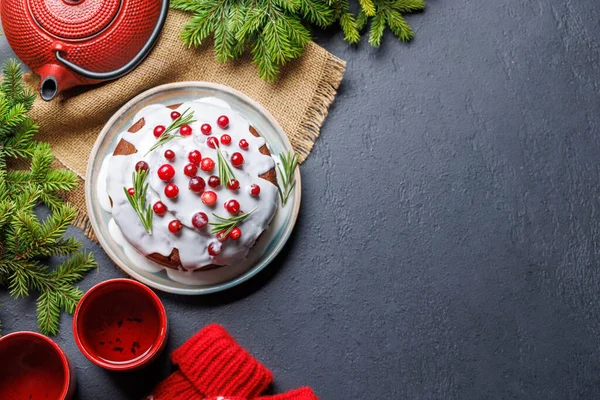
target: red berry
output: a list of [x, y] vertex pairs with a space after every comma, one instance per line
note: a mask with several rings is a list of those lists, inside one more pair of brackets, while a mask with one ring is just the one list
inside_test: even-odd
[[154, 129], [153, 133], [155, 137], [159, 137], [164, 133], [166, 129], [165, 126], [161, 125], [157, 125]]
[[169, 198], [171, 199], [177, 197], [179, 191], [178, 187], [174, 184], [167, 184], [164, 190], [165, 195]]
[[230, 232], [229, 237], [230, 239], [234, 240], [238, 240], [241, 236], [242, 232], [240, 228], [236, 227]]
[[202, 194], [201, 199], [203, 203], [209, 206], [211, 206], [215, 204], [217, 200], [217, 195], [215, 192], [211, 191], [207, 191]]
[[209, 255], [214, 256], [216, 256], [220, 254], [222, 245], [218, 242], [211, 242], [208, 247], [208, 251]]
[[170, 149], [165, 151], [164, 156], [167, 160], [172, 161], [175, 159], [175, 153], [171, 150]]
[[257, 196], [260, 194], [260, 186], [256, 185], [257, 184], [252, 184], [250, 188], [250, 193], [251, 195], [256, 197]]
[[181, 230], [182, 226], [181, 222], [178, 220], [173, 220], [169, 222], [168, 227], [169, 231], [174, 234], [178, 233]]
[[234, 199], [231, 199], [225, 203], [225, 208], [229, 213], [234, 214], [234, 215], [238, 213], [240, 209], [240, 205], [238, 201]]
[[205, 135], [210, 135], [212, 129], [211, 125], [205, 123], [201, 125], [201, 132]]
[[192, 128], [188, 125], [184, 125], [180, 127], [179, 131], [182, 136], [188, 136], [192, 134]]
[[192, 224], [195, 228], [200, 229], [201, 229], [207, 226], [208, 222], [208, 216], [203, 212], [196, 212], [192, 217]]
[[210, 172], [214, 169], [215, 165], [215, 163], [211, 158], [207, 157], [203, 159], [202, 158], [201, 164], [200, 166], [202, 170], [206, 172]]
[[173, 120], [174, 120], [180, 117], [181, 115], [180, 113], [176, 111], [172, 111], [170, 115]]
[[129, 195], [134, 196], [135, 193], [134, 188], [128, 188], [127, 190], [129, 194]]
[[240, 167], [244, 162], [244, 159], [241, 153], [237, 152], [234, 152], [231, 157], [231, 161], [232, 165], [236, 167]]
[[192, 163], [188, 163], [184, 168], [184, 174], [189, 177], [194, 177], [196, 174], [198, 170], [197, 166], [196, 165]]
[[204, 191], [205, 187], [205, 183], [204, 179], [200, 177], [195, 176], [190, 179], [189, 184], [189, 189], [194, 192], [198, 193], [202, 193]]
[[202, 159], [201, 153], [197, 150], [192, 150], [188, 155], [188, 160], [192, 163], [196, 165], [199, 165]]
[[228, 127], [229, 123], [229, 119], [227, 116], [223, 115], [219, 117], [217, 121], [218, 126], [224, 129]]
[[166, 182], [171, 180], [174, 176], [175, 175], [175, 171], [173, 167], [169, 164], [163, 164], [158, 170], [158, 175], [160, 179]]
[[244, 139], [241, 139], [239, 142], [239, 147], [244, 150], [248, 148], [249, 146], [248, 142]]
[[227, 188], [233, 191], [237, 190], [239, 187], [239, 181], [235, 180], [236, 179], [231, 179], [227, 184]]
[[226, 235], [226, 230], [222, 230], [224, 231], [221, 231], [216, 234], [217, 240], [221, 241], [219, 242], [223, 242], [228, 239], [228, 235]]
[[211, 175], [208, 180], [208, 185], [213, 188], [215, 188], [219, 186], [221, 182], [220, 183], [220, 178], [214, 175]]
[[223, 134], [225, 135], [222, 135], [220, 140], [223, 145], [229, 145], [231, 142], [231, 136], [227, 134]]
[[153, 209], [156, 214], [160, 216], [162, 216], [167, 212], [167, 208], [162, 202], [158, 201], [153, 205]]
[[135, 170], [139, 172], [140, 171], [147, 171], [149, 168], [148, 164], [144, 161], [138, 161], [135, 166]]
[[219, 147], [219, 143], [216, 137], [210, 136], [212, 137], [207, 138], [207, 140], [206, 142], [207, 146], [213, 149], [217, 149], [215, 148]]

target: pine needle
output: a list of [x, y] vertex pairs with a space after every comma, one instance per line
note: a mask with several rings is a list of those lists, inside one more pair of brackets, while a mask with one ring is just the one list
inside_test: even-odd
[[[72, 313], [82, 294], [73, 284], [80, 280], [95, 264], [93, 255], [79, 252], [81, 245], [75, 238], [62, 236], [78, 214], [73, 206], [64, 203], [58, 194], [74, 189], [78, 183], [74, 172], [52, 168], [54, 158], [50, 145], [32, 140], [39, 127], [28, 117], [35, 95], [22, 83], [20, 65], [12, 59], [2, 67], [3, 76], [0, 82], [0, 284], [7, 286], [10, 294], [16, 298], [28, 296], [33, 291], [38, 292], [37, 311], [38, 327], [43, 334], [52, 335], [58, 332], [61, 311]], [[31, 159], [30, 170], [8, 169], [6, 160], [21, 158]], [[40, 221], [34, 212], [34, 207], [41, 202], [47, 203], [52, 212], [44, 221]], [[47, 268], [46, 259], [51, 256], [66, 257], [64, 262], [54, 270]]]
[[237, 59], [248, 49], [262, 79], [271, 82], [275, 81], [279, 75], [282, 67], [292, 60], [301, 57], [305, 48], [313, 37], [308, 27], [312, 24], [324, 29], [337, 21], [343, 31], [345, 40], [352, 44], [360, 42], [360, 32], [371, 22], [369, 43], [376, 47], [380, 45], [386, 26], [401, 40], [406, 41], [412, 39], [413, 33], [410, 27], [405, 21], [401, 14], [423, 10], [425, 5], [423, 0], [359, 0], [360, 10], [357, 17], [350, 12], [349, 0], [171, 0], [171, 7], [193, 14], [181, 31], [181, 39], [187, 47], [198, 47], [208, 38], [213, 37], [215, 57], [220, 63]]

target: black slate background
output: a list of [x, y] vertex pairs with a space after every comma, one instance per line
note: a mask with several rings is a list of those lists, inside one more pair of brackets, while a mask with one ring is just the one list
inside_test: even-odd
[[[347, 46], [336, 31], [320, 32], [317, 42], [349, 62], [344, 81], [313, 152], [302, 167], [303, 201], [297, 228], [285, 250], [269, 268], [247, 284], [224, 293], [202, 297], [182, 297], [161, 293], [171, 321], [169, 350], [176, 348], [206, 323], [220, 322], [275, 374], [274, 392], [310, 384], [322, 399], [596, 399], [600, 397], [599, 231], [600, 77], [600, 2], [559, 0], [429, 0], [426, 12], [407, 17], [417, 33], [413, 43], [401, 45], [388, 33], [379, 50], [371, 49], [364, 40], [356, 49]], [[147, 371], [120, 375], [99, 369], [86, 360], [76, 348], [70, 329], [71, 317], [64, 316], [61, 334], [56, 339], [76, 364], [79, 382], [77, 399], [137, 399], [172, 371], [166, 354]], [[2, 291], [0, 313], [4, 333], [35, 328], [35, 309], [33, 299], [13, 301]], [[75, 229], [70, 230], [96, 255], [101, 268], [87, 277], [80, 287], [86, 289], [105, 279], [122, 276], [100, 249]]]

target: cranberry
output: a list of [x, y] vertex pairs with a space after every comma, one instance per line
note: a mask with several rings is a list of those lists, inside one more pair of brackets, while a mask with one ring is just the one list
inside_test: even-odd
[[221, 242], [227, 241], [228, 235], [226, 235], [226, 230], [222, 230], [224, 231], [221, 231], [216, 234], [217, 240], [219, 240]]
[[165, 195], [169, 198], [171, 199], [177, 197], [179, 192], [179, 191], [178, 187], [174, 184], [167, 184], [164, 190]]
[[211, 125], [205, 123], [201, 125], [201, 132], [205, 135], [210, 135], [212, 129]]
[[160, 216], [162, 216], [167, 212], [167, 208], [162, 202], [158, 201], [153, 205], [153, 209], [156, 214]]
[[147, 171], [149, 168], [148, 164], [144, 161], [140, 161], [136, 163], [135, 168], [135, 169], [137, 172], [142, 171]]
[[202, 193], [204, 191], [205, 187], [205, 183], [204, 179], [200, 177], [195, 176], [190, 179], [189, 184], [189, 189], [194, 192], [198, 193]]
[[164, 133], [166, 129], [165, 126], [161, 125], [158, 125], [154, 128], [153, 132], [154, 136], [158, 138], [159, 137]]
[[224, 204], [225, 208], [229, 213], [234, 214], [234, 215], [238, 213], [240, 209], [240, 205], [238, 201], [234, 199], [231, 199]]
[[192, 134], [192, 128], [188, 125], [184, 125], [180, 127], [179, 131], [182, 136], [188, 136]]
[[227, 188], [233, 191], [237, 190], [239, 187], [239, 181], [235, 180], [236, 179], [231, 179], [227, 184]]
[[215, 163], [211, 158], [207, 157], [203, 159], [202, 158], [201, 164], [200, 166], [202, 170], [206, 172], [210, 172], [214, 169], [215, 165]]
[[199, 165], [202, 159], [201, 153], [197, 150], [192, 150], [188, 155], [188, 160], [192, 163], [196, 165]]
[[174, 177], [175, 173], [174, 167], [169, 164], [164, 164], [159, 168], [157, 173], [158, 173], [159, 178], [163, 181], [169, 181]]
[[180, 113], [176, 111], [172, 111], [170, 115], [173, 120], [174, 120], [180, 117], [181, 115]]
[[252, 184], [250, 187], [250, 193], [251, 195], [256, 197], [257, 196], [260, 194], [260, 186], [256, 185], [257, 184]]
[[128, 188], [127, 190], [129, 194], [129, 195], [134, 196], [135, 193], [134, 188]]
[[241, 153], [237, 152], [234, 152], [231, 157], [231, 161], [232, 165], [236, 167], [240, 167], [244, 162], [244, 159]]
[[208, 222], [208, 216], [203, 212], [196, 212], [192, 217], [192, 224], [195, 228], [200, 229], [201, 229], [207, 226]]
[[230, 232], [229, 237], [233, 240], [238, 240], [241, 236], [242, 232], [240, 228], [236, 227]]
[[221, 243], [217, 242], [211, 242], [208, 247], [208, 251], [209, 255], [214, 256], [212, 257], [219, 255], [221, 251], [221, 247], [222, 247]]
[[225, 145], [229, 145], [231, 142], [231, 136], [227, 134], [223, 134], [220, 139], [222, 144]]
[[173, 220], [169, 222], [168, 227], [169, 231], [174, 234], [178, 233], [181, 230], [182, 226], [181, 222], [178, 220]]
[[172, 161], [175, 159], [175, 153], [171, 150], [169, 149], [165, 151], [164, 156], [167, 160]]
[[215, 188], [219, 186], [221, 182], [219, 177], [215, 176], [216, 175], [211, 175], [208, 180], [208, 185], [213, 188]]
[[229, 119], [227, 116], [223, 115], [219, 117], [217, 121], [218, 126], [223, 129], [227, 128], [229, 124]]
[[202, 194], [201, 198], [202, 202], [208, 206], [211, 206], [215, 204], [217, 200], [217, 195], [215, 192], [211, 191], [207, 191]]
[[216, 149], [218, 146], [219, 148], [219, 143], [216, 137], [212, 136], [208, 138], [207, 138], [206, 142], [207, 146], [213, 149]]
[[184, 168], [184, 174], [189, 177], [194, 177], [196, 174], [198, 170], [197, 166], [196, 165], [192, 163], [188, 163]]
[[239, 142], [239, 147], [244, 150], [248, 148], [249, 146], [248, 142], [244, 139], [241, 139]]

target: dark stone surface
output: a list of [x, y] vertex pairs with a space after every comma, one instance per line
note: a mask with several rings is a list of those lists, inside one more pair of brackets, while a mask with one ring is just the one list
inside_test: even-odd
[[[208, 322], [220, 322], [275, 374], [275, 392], [310, 384], [323, 399], [508, 399], [592, 399], [600, 397], [599, 229], [600, 82], [600, 2], [557, 0], [516, 0], [450, 1], [430, 0], [426, 12], [408, 17], [417, 34], [411, 45], [399, 44], [388, 34], [379, 50], [371, 49], [364, 40], [357, 49], [346, 46], [336, 32], [321, 33], [318, 42], [349, 62], [344, 81], [315, 149], [303, 167], [303, 205], [294, 235], [278, 260], [252, 281], [225, 293], [203, 297], [181, 297], [159, 293], [168, 311], [171, 327], [168, 349], [175, 348]], [[78, 399], [140, 398], [172, 369], [166, 355], [147, 371], [126, 375], [107, 372], [92, 365], [76, 349], [69, 324], [72, 318], [65, 316], [58, 340], [78, 367]], [[36, 327], [33, 299], [13, 301], [2, 291], [0, 313], [4, 333]], [[85, 289], [102, 280], [122, 275], [100, 249], [74, 229], [69, 232], [83, 240], [101, 264], [80, 286]]]

